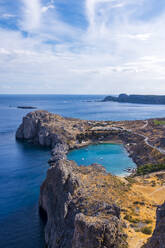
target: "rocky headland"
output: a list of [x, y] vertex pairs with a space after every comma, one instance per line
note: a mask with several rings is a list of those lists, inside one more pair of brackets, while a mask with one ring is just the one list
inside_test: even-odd
[[[16, 135], [16, 139], [51, 148], [51, 157], [49, 161], [50, 167], [47, 172], [47, 176], [41, 187], [39, 205], [41, 215], [46, 222], [45, 233], [45, 239], [48, 248], [112, 248], [128, 247], [126, 231], [128, 228], [127, 221], [132, 221], [129, 216], [135, 214], [136, 204], [142, 208], [143, 213], [147, 216], [154, 204], [145, 196], [132, 185], [134, 183], [129, 179], [123, 181], [116, 177], [106, 172], [104, 168], [100, 165], [92, 165], [87, 167], [79, 166], [73, 161], [67, 160], [67, 154], [70, 149], [78, 148], [90, 144], [102, 142], [118, 142], [123, 144], [132, 158], [139, 168], [147, 164], [163, 164], [165, 160], [164, 155], [164, 142], [161, 141], [164, 133], [163, 120], [131, 121], [120, 122], [102, 121], [88, 121], [70, 118], [66, 118], [44, 111], [36, 111], [28, 114], [23, 118], [23, 122], [18, 129]], [[144, 220], [139, 219], [140, 223], [147, 223], [144, 217]], [[139, 228], [138, 224], [135, 228]]]
[[130, 103], [147, 104], [165, 104], [165, 96], [163, 95], [133, 95], [121, 94], [117, 97], [113, 96], [109, 96], [105, 97], [103, 101], [105, 102], [107, 101], [111, 101], [125, 103]]

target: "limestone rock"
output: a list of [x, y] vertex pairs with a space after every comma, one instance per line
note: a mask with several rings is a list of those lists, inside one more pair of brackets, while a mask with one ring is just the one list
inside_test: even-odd
[[[48, 171], [46, 180], [41, 187], [40, 198], [39, 204], [41, 215], [46, 217], [45, 237], [46, 243], [49, 248], [123, 248], [127, 247], [124, 234], [122, 232], [120, 220], [120, 209], [113, 202], [110, 204], [111, 200], [109, 198], [108, 202], [94, 198], [89, 186], [82, 179], [86, 174], [90, 173], [92, 177], [96, 177], [100, 174], [105, 175], [105, 171], [100, 165], [93, 165], [89, 167], [78, 167], [73, 161], [63, 160], [57, 160]], [[86, 201], [90, 194], [91, 202]]]
[[72, 244], [72, 248], [86, 248], [84, 247], [93, 248], [97, 248], [126, 247], [126, 243], [124, 242], [120, 236], [119, 231], [119, 219], [115, 216], [114, 216], [109, 220], [102, 218], [98, 218], [86, 216], [81, 213], [82, 214], [77, 214], [75, 218], [75, 229]]
[[157, 215], [156, 226], [152, 236], [149, 241], [146, 245], [145, 248], [165, 248], [165, 202], [164, 204], [158, 207], [157, 210], [156, 217]]

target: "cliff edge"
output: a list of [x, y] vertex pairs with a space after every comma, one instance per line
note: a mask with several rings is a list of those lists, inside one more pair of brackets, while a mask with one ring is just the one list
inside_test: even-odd
[[[73, 161], [61, 160], [52, 165], [48, 171], [46, 180], [41, 187], [41, 190], [39, 204], [41, 216], [45, 217], [46, 221], [45, 236], [47, 246], [53, 248], [112, 248], [127, 247], [126, 238], [122, 231], [122, 223], [120, 219], [120, 209], [111, 198], [100, 197], [100, 187], [104, 187], [97, 182], [98, 175], [103, 178], [106, 177], [106, 173], [103, 167], [98, 165], [94, 165], [87, 167], [78, 167]], [[114, 183], [113, 177], [112, 182]]]
[[157, 208], [156, 217], [156, 226], [152, 236], [148, 242], [144, 247], [145, 248], [165, 248], [165, 203], [163, 204]]

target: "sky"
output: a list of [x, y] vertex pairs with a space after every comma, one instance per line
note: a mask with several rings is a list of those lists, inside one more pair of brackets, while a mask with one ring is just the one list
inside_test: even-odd
[[117, 94], [121, 93], [154, 94], [165, 94], [165, 0], [48, 0], [0, 0], [0, 93], [37, 94]]

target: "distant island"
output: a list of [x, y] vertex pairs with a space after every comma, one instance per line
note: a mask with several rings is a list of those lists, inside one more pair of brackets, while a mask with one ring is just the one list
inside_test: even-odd
[[121, 94], [117, 97], [113, 96], [108, 96], [103, 99], [103, 102], [111, 101], [125, 103], [131, 103], [148, 104], [165, 104], [165, 95], [133, 95]]
[[17, 108], [24, 109], [36, 109], [36, 107], [32, 106], [17, 106]]

